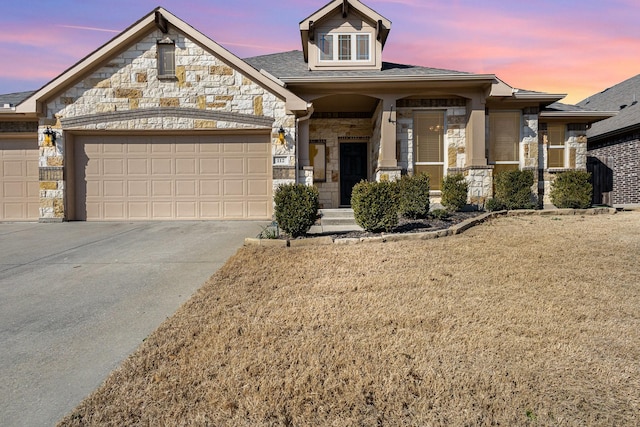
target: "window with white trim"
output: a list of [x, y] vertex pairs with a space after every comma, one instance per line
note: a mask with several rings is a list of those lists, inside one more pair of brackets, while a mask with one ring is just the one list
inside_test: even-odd
[[553, 124], [549, 123], [547, 126], [548, 161], [548, 168], [565, 168], [565, 128], [564, 124]]
[[445, 111], [433, 110], [435, 111], [420, 111], [414, 113], [414, 126], [413, 133], [414, 151], [415, 155], [414, 160], [414, 173], [427, 173], [430, 177], [430, 188], [433, 190], [441, 190], [442, 181], [445, 174]]
[[175, 69], [175, 43], [169, 39], [164, 39], [157, 42], [157, 53], [158, 75], [159, 78], [174, 78], [176, 74]]
[[331, 62], [335, 61], [354, 62], [366, 62], [371, 60], [371, 34], [341, 33], [320, 33], [318, 38], [319, 58], [320, 62]]

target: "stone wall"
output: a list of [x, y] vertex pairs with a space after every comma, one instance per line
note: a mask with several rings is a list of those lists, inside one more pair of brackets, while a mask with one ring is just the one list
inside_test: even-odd
[[460, 98], [447, 98], [443, 99], [407, 99], [398, 101], [397, 120], [397, 135], [399, 143], [399, 151], [398, 166], [406, 173], [413, 173], [414, 158], [413, 131], [413, 115], [415, 110], [445, 110], [446, 132], [445, 168], [461, 168], [465, 166], [466, 158], [465, 150], [466, 142], [466, 134], [467, 112], [465, 100]]
[[551, 185], [557, 174], [567, 170], [586, 170], [587, 166], [587, 149], [586, 124], [566, 124], [565, 131], [565, 146], [567, 163], [565, 168], [549, 168], [548, 163], [548, 146], [547, 123], [541, 122], [539, 126], [538, 149], [539, 154], [538, 163], [538, 172], [535, 177], [538, 182], [538, 190], [539, 204], [544, 205], [551, 205], [550, 195]]
[[[311, 118], [309, 125], [309, 138], [310, 142], [321, 141], [326, 143], [327, 156], [326, 171], [326, 182], [315, 182], [320, 194], [320, 202], [321, 208], [338, 208], [340, 204], [340, 160], [339, 156], [340, 152], [339, 142], [370, 142], [372, 135], [372, 126], [371, 119], [337, 119]], [[369, 155], [371, 156], [372, 147], [369, 147]], [[371, 169], [368, 174], [371, 175]]]
[[[223, 62], [197, 44], [171, 29], [167, 35], [156, 30], [63, 92], [46, 105], [47, 115], [39, 122], [40, 167], [64, 167], [67, 160], [65, 149], [65, 131], [116, 130], [157, 130], [188, 131], [229, 129], [271, 129], [272, 153], [281, 159], [280, 165], [286, 170], [295, 166], [295, 116], [286, 113], [285, 101]], [[64, 195], [65, 182], [61, 179], [46, 185], [57, 189], [41, 192], [41, 219], [64, 219]], [[158, 78], [157, 55], [157, 41], [166, 37], [175, 41], [176, 78]], [[44, 147], [44, 132], [49, 125], [58, 135], [55, 147]], [[282, 126], [287, 136], [284, 145], [278, 141], [278, 129]], [[295, 177], [283, 176], [282, 179], [274, 179], [274, 183], [295, 181]], [[282, 176], [285, 172], [277, 170], [276, 175]]]

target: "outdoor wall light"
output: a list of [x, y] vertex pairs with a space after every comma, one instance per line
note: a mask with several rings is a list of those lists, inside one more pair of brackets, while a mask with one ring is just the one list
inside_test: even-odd
[[280, 143], [284, 143], [285, 141], [285, 131], [282, 126], [281, 126], [278, 131], [278, 139]]
[[46, 146], [54, 146], [56, 145], [56, 141], [57, 135], [55, 131], [51, 129], [52, 128], [48, 126], [43, 133], [45, 135], [45, 139], [44, 141]]

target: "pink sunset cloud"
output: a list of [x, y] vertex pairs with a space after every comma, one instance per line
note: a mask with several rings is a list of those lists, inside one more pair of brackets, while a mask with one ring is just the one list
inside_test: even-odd
[[[384, 54], [386, 61], [480, 73], [493, 73], [513, 86], [526, 89], [569, 94], [566, 102], [576, 102], [640, 72], [640, 37], [635, 26], [639, 13], [635, 0], [613, 0], [607, 4], [594, 0], [564, 0], [560, 2], [517, 2], [456, 0], [448, 1], [398, 0], [362, 0], [366, 4], [392, 21], [392, 30]], [[0, 94], [13, 91], [12, 79], [20, 84], [19, 90], [39, 87], [100, 46], [154, 8], [157, 2], [147, 0], [131, 3], [124, 0], [116, 0], [109, 15], [101, 14], [96, 5], [76, 0], [60, 0], [50, 12], [54, 25], [43, 26], [38, 19], [25, 20], [32, 15], [27, 5], [12, 3], [0, 18], [0, 36], [5, 43], [0, 48], [3, 64], [0, 68]], [[231, 3], [218, 0], [164, 0], [163, 6], [238, 56], [243, 57], [300, 49], [299, 22], [326, 4], [326, 0], [285, 0], [268, 3], [240, 0]]]

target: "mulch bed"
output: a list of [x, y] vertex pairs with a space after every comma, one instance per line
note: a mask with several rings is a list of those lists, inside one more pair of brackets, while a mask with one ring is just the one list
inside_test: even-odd
[[[384, 234], [416, 233], [443, 230], [471, 218], [477, 217], [485, 212], [480, 211], [470, 211], [466, 212], [453, 212], [445, 219], [434, 218], [430, 216], [424, 219], [414, 219], [400, 218], [398, 225], [388, 232], [384, 232]], [[357, 238], [381, 236], [383, 232], [353, 231], [347, 232], [335, 232], [322, 234], [322, 236], [330, 236], [335, 239], [346, 238]], [[309, 235], [306, 237], [314, 237], [320, 235], [316, 234], [314, 235]]]

